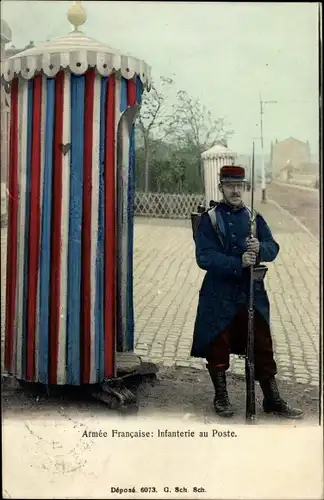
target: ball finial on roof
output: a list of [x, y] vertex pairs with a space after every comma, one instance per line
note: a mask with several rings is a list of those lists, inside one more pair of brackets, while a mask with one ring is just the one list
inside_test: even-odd
[[82, 25], [86, 22], [87, 18], [86, 12], [84, 8], [82, 7], [81, 2], [82, 1], [78, 0], [72, 2], [72, 5], [68, 11], [68, 15], [67, 16], [69, 21], [74, 27], [74, 31], [78, 31], [78, 27]]

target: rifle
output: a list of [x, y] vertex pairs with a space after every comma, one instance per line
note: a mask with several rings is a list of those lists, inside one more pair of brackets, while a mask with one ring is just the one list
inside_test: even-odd
[[[255, 396], [254, 351], [254, 275], [254, 266], [250, 266], [250, 286], [249, 295], [248, 318], [248, 331], [247, 346], [245, 360], [246, 388], [246, 421], [249, 423], [255, 423], [256, 409]], [[254, 233], [254, 227], [256, 223], [255, 211], [254, 210], [254, 169], [255, 165], [254, 148], [254, 143], [253, 141], [251, 172], [251, 202], [250, 233], [250, 237], [253, 237]]]

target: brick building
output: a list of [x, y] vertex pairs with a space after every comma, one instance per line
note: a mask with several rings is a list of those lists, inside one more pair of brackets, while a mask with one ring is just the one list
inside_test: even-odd
[[[8, 175], [7, 168], [8, 170], [8, 157], [9, 149], [8, 151], [10, 120], [10, 85], [3, 82], [1, 82], [1, 183], [6, 184]], [[13, 45], [6, 47], [12, 41], [12, 33], [11, 29], [5, 20], [1, 18], [1, 60], [3, 60], [27, 49], [34, 47], [34, 43], [31, 41], [25, 48], [17, 48]]]
[[[4, 187], [7, 181], [8, 157], [8, 143], [9, 135], [10, 113], [10, 102], [9, 85], [7, 85], [3, 82], [1, 82], [1, 153], [1, 211], [2, 213], [3, 195]], [[6, 57], [6, 45], [12, 41], [12, 32], [9, 26], [4, 19], [1, 19], [1, 61]]]
[[273, 178], [281, 178], [283, 181], [287, 175], [287, 169], [296, 172], [301, 172], [304, 166], [311, 163], [311, 154], [309, 142], [303, 142], [297, 139], [291, 137], [279, 142], [277, 141], [271, 144], [271, 162]]
[[5, 56], [5, 47], [7, 43], [11, 42], [12, 38], [12, 32], [9, 26], [5, 20], [1, 18], [1, 60], [3, 60]]

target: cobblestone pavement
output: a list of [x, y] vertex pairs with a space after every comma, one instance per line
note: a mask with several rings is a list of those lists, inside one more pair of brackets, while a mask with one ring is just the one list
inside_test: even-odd
[[[166, 367], [178, 366], [182, 367], [205, 368], [205, 361], [189, 357], [199, 291], [204, 273], [196, 264], [190, 222], [137, 218], [135, 224], [134, 264], [135, 336], [136, 345], [135, 351], [145, 359], [151, 360]], [[277, 206], [270, 203], [256, 206], [264, 215], [281, 247], [279, 255], [275, 262], [269, 264], [269, 269], [266, 279], [266, 286], [270, 297], [272, 331], [279, 379], [316, 386], [319, 384], [319, 245], [286, 214], [282, 213]], [[6, 229], [1, 229], [1, 328], [3, 346], [5, 293]], [[235, 374], [244, 374], [244, 361], [233, 356], [231, 363], [231, 371]]]
[[[188, 221], [177, 221], [136, 219], [135, 231], [134, 284], [135, 284], [136, 352], [146, 359], [169, 366], [205, 368], [205, 361], [189, 357], [199, 291], [204, 274], [196, 265], [191, 229]], [[288, 215], [281, 212], [278, 207], [269, 202], [265, 205], [256, 206], [266, 218], [281, 248], [279, 255], [274, 263], [270, 263], [266, 283], [271, 305], [271, 324], [279, 378], [293, 382], [297, 382], [318, 386], [319, 382], [319, 244], [300, 228]], [[233, 355], [231, 362], [231, 371], [236, 374], [244, 374], [244, 361]]]

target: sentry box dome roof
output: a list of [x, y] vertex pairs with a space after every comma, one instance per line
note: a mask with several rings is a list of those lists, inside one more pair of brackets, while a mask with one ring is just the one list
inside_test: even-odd
[[114, 72], [121, 72], [122, 78], [131, 79], [136, 75], [140, 78], [144, 86], [149, 89], [151, 85], [151, 68], [145, 62], [130, 55], [121, 53], [120, 51], [87, 36], [78, 29], [80, 25], [84, 24], [87, 18], [86, 13], [80, 2], [74, 2], [68, 12], [68, 19], [74, 27], [73, 31], [67, 35], [45, 43], [37, 47], [30, 48], [7, 59], [2, 62], [2, 77], [8, 82], [17, 76], [29, 79], [33, 78], [36, 74], [42, 71], [49, 77], [53, 77], [62, 69], [68, 69], [76, 75], [82, 75], [91, 67], [95, 67], [102, 76], [108, 76]]

